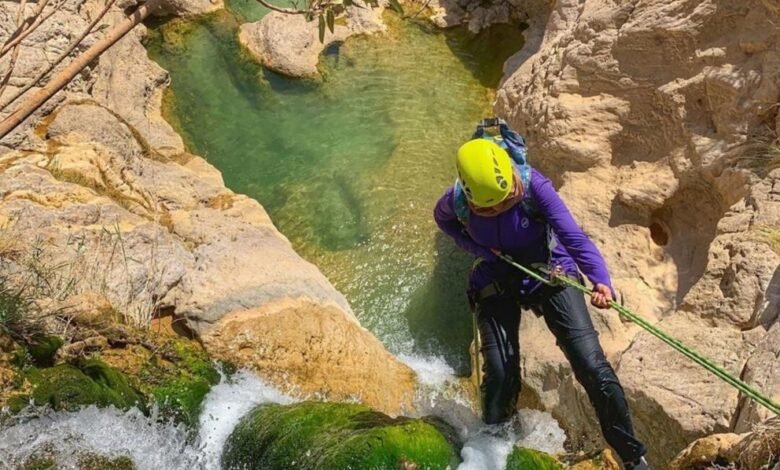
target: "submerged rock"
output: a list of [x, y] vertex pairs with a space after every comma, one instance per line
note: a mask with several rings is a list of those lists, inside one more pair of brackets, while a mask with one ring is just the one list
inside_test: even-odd
[[261, 405], [244, 417], [227, 440], [222, 460], [223, 469], [262, 469], [267, 470], [295, 468], [365, 468], [394, 470], [400, 468], [438, 469], [455, 468], [459, 462], [458, 451], [436, 427], [420, 419], [393, 418], [360, 405], [333, 403], [306, 402], [293, 405]]
[[370, 34], [384, 31], [386, 27], [380, 18], [384, 7], [371, 8], [367, 6], [355, 7], [347, 7], [344, 17], [344, 24], [337, 23], [334, 28], [334, 32], [326, 31], [324, 41], [319, 41], [318, 21], [307, 21], [304, 15], [292, 15], [275, 12], [268, 13], [261, 21], [242, 25], [239, 34], [239, 41], [264, 66], [279, 73], [296, 78], [309, 78], [318, 76], [319, 55], [331, 44], [343, 41], [352, 36], [362, 34]]

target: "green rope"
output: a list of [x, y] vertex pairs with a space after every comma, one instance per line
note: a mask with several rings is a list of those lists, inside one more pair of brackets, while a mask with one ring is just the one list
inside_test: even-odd
[[[609, 306], [617, 311], [624, 317], [638, 325], [713, 374], [740, 391], [746, 396], [780, 416], [780, 405], [740, 379], [735, 377], [725, 370], [697, 352], [653, 325], [640, 316], [614, 301], [610, 301]], [[566, 276], [556, 276], [554, 283], [532, 270], [517, 263], [509, 257], [504, 255], [499, 255], [500, 258], [535, 279], [548, 285], [559, 283], [573, 287], [588, 295], [592, 295], [591, 289]]]

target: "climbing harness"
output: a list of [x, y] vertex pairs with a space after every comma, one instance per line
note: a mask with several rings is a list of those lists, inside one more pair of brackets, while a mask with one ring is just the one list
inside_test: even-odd
[[[622, 316], [638, 325], [725, 382], [737, 389], [749, 398], [780, 416], [780, 405], [740, 379], [735, 377], [725, 370], [697, 352], [653, 325], [624, 306], [614, 301], [610, 301], [609, 306], [617, 311]], [[570, 277], [563, 275], [555, 275], [540, 268], [541, 274], [514, 261], [511, 257], [500, 254], [499, 258], [536, 280], [548, 285], [564, 285], [573, 287], [590, 296], [592, 293], [590, 289]]]

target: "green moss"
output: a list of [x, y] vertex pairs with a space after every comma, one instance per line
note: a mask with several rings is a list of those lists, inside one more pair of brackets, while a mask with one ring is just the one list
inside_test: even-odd
[[146, 405], [144, 397], [135, 389], [131, 386], [128, 377], [118, 370], [96, 359], [88, 359], [79, 364], [79, 367], [82, 372], [98, 384], [116, 393], [121, 399], [125, 403], [138, 407], [141, 411], [146, 412]]
[[515, 447], [507, 459], [506, 470], [563, 470], [564, 466], [558, 462], [555, 458], [546, 453], [527, 448]]
[[114, 406], [121, 409], [125, 409], [135, 406], [145, 407], [143, 398], [128, 385], [127, 378], [120, 372], [95, 360], [86, 362], [85, 369], [91, 376], [74, 366], [67, 364], [61, 364], [54, 367], [43, 369], [32, 368], [25, 373], [33, 388], [31, 395], [27, 397], [16, 397], [8, 402], [12, 410], [17, 410], [27, 404], [31, 399], [34, 404], [39, 406], [48, 405], [57, 410], [74, 410], [87, 405], [95, 405], [101, 407]]
[[40, 367], [50, 367], [54, 365], [54, 356], [64, 342], [59, 336], [53, 336], [39, 335], [32, 338], [27, 345], [27, 350], [34, 365]]
[[26, 470], [54, 470], [56, 467], [54, 460], [48, 456], [33, 456], [24, 463], [21, 467], [21, 469]]
[[228, 439], [223, 456], [223, 469], [264, 469], [309, 468], [396, 469], [405, 464], [414, 464], [421, 469], [456, 468], [459, 458], [455, 448], [436, 427], [421, 420], [402, 418], [394, 419], [361, 405], [330, 403], [308, 402], [294, 405], [261, 405], [244, 417]]
[[78, 465], [79, 470], [133, 470], [136, 468], [132, 460], [128, 456], [123, 456], [112, 458], [96, 454], [85, 454], [80, 457]]
[[159, 352], [148, 362], [139, 375], [139, 386], [147, 395], [151, 396], [159, 408], [163, 416], [193, 426], [197, 424], [203, 400], [211, 387], [219, 382], [220, 378], [219, 374], [206, 353], [190, 341], [175, 339], [164, 344]]

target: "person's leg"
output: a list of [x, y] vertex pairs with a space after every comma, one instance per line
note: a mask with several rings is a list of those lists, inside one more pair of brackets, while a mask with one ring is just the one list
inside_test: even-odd
[[515, 412], [516, 404], [520, 389], [519, 343], [520, 309], [514, 300], [506, 296], [495, 295], [477, 302], [475, 312], [481, 339], [481, 354], [483, 359], [481, 388], [483, 421], [488, 424], [496, 424], [509, 420]]
[[592, 404], [596, 410], [603, 434], [606, 440], [626, 463], [635, 461], [645, 454], [646, 450], [643, 444], [635, 437], [630, 415], [624, 392], [612, 367], [606, 359], [594, 328], [582, 293], [572, 287], [555, 290], [538, 305], [548, 326], [555, 336], [560, 347], [570, 362], [576, 378], [584, 387]]

